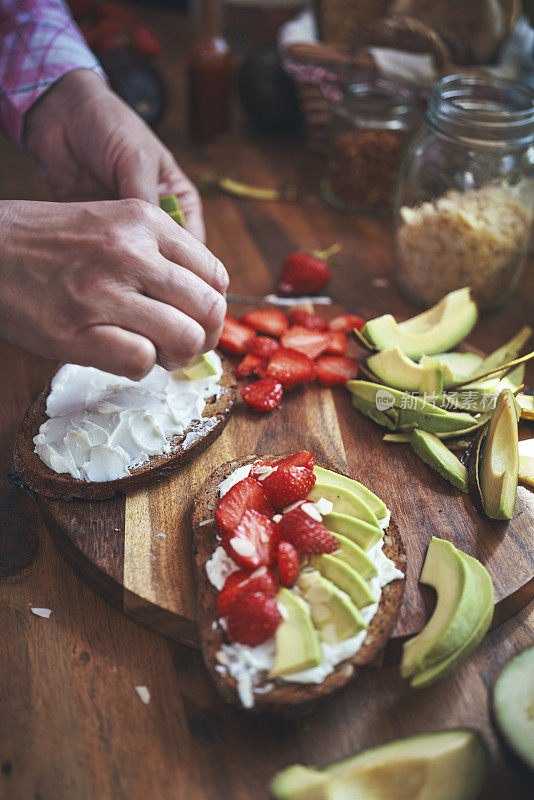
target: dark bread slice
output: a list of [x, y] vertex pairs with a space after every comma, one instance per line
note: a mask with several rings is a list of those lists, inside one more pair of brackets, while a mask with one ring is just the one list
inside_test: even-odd
[[[218, 622], [215, 607], [218, 592], [208, 579], [205, 566], [219, 543], [214, 517], [218, 499], [217, 485], [237, 468], [261, 458], [267, 460], [275, 460], [283, 457], [284, 453], [275, 455], [252, 455], [226, 463], [217, 468], [203, 485], [195, 499], [192, 519], [197, 580], [198, 618], [203, 658], [222, 697], [228, 702], [241, 706], [235, 679], [226, 673], [222, 674], [216, 670], [218, 664], [216, 656], [222, 644], [228, 641], [224, 630]], [[320, 684], [294, 684], [278, 679], [272, 680], [265, 676], [264, 684], [273, 683], [275, 688], [267, 692], [254, 695], [254, 705], [251, 711], [273, 713], [286, 713], [330, 694], [344, 686], [356, 676], [360, 668], [371, 663], [387, 642], [397, 619], [403, 596], [405, 580], [397, 579], [383, 588], [379, 607], [369, 626], [367, 636], [362, 647], [354, 657], [338, 664], [330, 675]], [[398, 531], [394, 523], [390, 523], [385, 535], [384, 553], [406, 574], [406, 554]], [[329, 464], [319, 464], [328, 468]]]
[[222, 390], [218, 398], [208, 399], [202, 417], [214, 419], [213, 425], [184, 448], [180, 445], [188, 434], [201, 426], [195, 422], [182, 434], [171, 439], [172, 450], [167, 454], [151, 457], [148, 462], [132, 470], [131, 475], [111, 481], [92, 482], [76, 479], [65, 473], [59, 474], [50, 469], [34, 451], [33, 439], [46, 419], [46, 400], [50, 390], [50, 381], [29, 408], [17, 434], [14, 451], [14, 468], [20, 481], [36, 493], [49, 497], [67, 500], [75, 498], [93, 500], [110, 498], [118, 492], [132, 491], [155, 483], [186, 464], [198, 454], [205, 450], [220, 434], [228, 421], [230, 413], [236, 399], [237, 387], [231, 364], [223, 357], [223, 373], [220, 383]]

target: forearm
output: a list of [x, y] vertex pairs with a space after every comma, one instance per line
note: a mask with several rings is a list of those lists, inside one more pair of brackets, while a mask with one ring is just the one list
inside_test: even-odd
[[96, 58], [87, 47], [66, 6], [61, 0], [0, 0], [0, 126], [20, 147], [23, 139], [25, 113], [60, 77], [75, 69], [86, 68], [104, 75]]

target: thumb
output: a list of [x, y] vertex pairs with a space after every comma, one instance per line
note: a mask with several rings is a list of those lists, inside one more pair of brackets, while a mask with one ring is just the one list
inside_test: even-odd
[[154, 204], [158, 204], [158, 165], [157, 161], [141, 150], [139, 151], [128, 151], [117, 161], [115, 172], [119, 199], [136, 198], [144, 200]]

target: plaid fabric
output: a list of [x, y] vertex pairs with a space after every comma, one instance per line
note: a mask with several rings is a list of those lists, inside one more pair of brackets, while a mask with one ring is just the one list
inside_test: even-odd
[[61, 77], [74, 69], [87, 68], [104, 75], [95, 57], [86, 45], [63, 0], [0, 0], [0, 126], [15, 143], [22, 147], [24, 115], [34, 102]]

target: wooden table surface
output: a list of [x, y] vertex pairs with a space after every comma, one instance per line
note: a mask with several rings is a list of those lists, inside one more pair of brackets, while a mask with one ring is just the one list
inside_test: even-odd
[[[33, 501], [7, 484], [15, 433], [25, 409], [55, 365], [0, 343], [0, 627], [3, 643], [0, 659], [0, 799], [7, 800], [255, 800], [267, 797], [267, 782], [275, 770], [297, 761], [321, 766], [366, 747], [400, 737], [455, 726], [473, 726], [482, 732], [492, 751], [492, 775], [483, 797], [492, 800], [533, 796], [507, 764], [499, 747], [489, 719], [489, 690], [500, 668], [516, 652], [534, 641], [534, 605], [491, 632], [472, 657], [449, 677], [426, 690], [409, 691], [395, 667], [369, 671], [343, 693], [321, 705], [311, 716], [294, 720], [254, 718], [227, 706], [217, 697], [199, 653], [166, 640], [124, 617], [89, 589], [55, 551]], [[344, 216], [332, 211], [310, 189], [299, 205], [235, 201], [219, 194], [205, 199], [209, 245], [228, 267], [233, 293], [266, 294], [284, 256], [295, 247], [316, 248], [340, 241], [344, 248], [331, 284], [332, 297], [363, 316], [387, 312], [410, 315], [414, 310], [392, 287], [391, 229], [388, 222]], [[196, 153], [184, 143], [180, 56], [188, 32], [182, 17], [165, 12], [149, 12], [166, 43], [161, 65], [169, 85], [169, 108], [159, 132], [192, 176], [210, 168], [268, 186], [312, 173], [301, 143], [261, 139], [246, 130]], [[491, 350], [533, 317], [534, 271], [530, 262], [512, 299], [503, 310], [483, 318], [471, 340], [484, 350]], [[4, 142], [0, 143], [0, 198], [47, 199], [47, 192], [29, 160]], [[49, 620], [32, 615], [30, 605], [53, 609]], [[142, 703], [135, 686], [148, 686], [150, 703]]]

